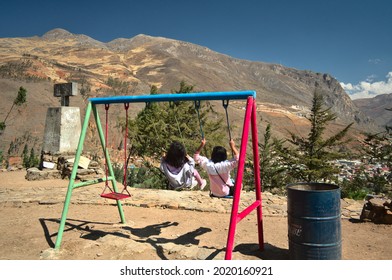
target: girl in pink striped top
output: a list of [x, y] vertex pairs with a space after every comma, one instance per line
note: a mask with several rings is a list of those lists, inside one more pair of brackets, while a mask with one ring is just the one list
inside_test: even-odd
[[199, 147], [196, 151], [194, 155], [194, 159], [207, 173], [209, 177], [210, 183], [210, 190], [212, 195], [218, 197], [230, 196], [234, 194], [234, 186], [233, 181], [230, 176], [230, 172], [238, 165], [239, 153], [237, 149], [233, 140], [229, 142], [231, 148], [234, 155], [232, 159], [227, 159], [227, 152], [225, 148], [220, 146], [216, 146], [214, 147], [211, 155], [211, 159], [200, 155], [201, 150], [206, 145], [206, 140], [203, 138]]

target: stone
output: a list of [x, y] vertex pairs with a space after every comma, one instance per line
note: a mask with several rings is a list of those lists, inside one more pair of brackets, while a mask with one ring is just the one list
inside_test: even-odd
[[383, 223], [388, 224], [392, 224], [392, 212], [391, 210], [387, 210], [384, 217]]
[[361, 213], [360, 218], [361, 221], [371, 221], [372, 219], [371, 214], [372, 214], [370, 210], [366, 209], [365, 205]]
[[43, 260], [53, 260], [58, 259], [59, 252], [56, 250], [52, 248], [48, 248], [50, 249], [43, 250], [40, 255], [40, 259]]
[[40, 170], [37, 168], [34, 167], [32, 168], [27, 169], [27, 173], [25, 177], [28, 181], [38, 180], [53, 179], [61, 179], [61, 174], [59, 170], [52, 170], [50, 169]]
[[52, 162], [45, 161], [44, 160], [42, 164], [43, 168], [52, 169], [54, 169], [56, 166], [56, 164]]
[[358, 212], [359, 210], [360, 212], [363, 206], [359, 204], [356, 202], [352, 203], [354, 204], [350, 204], [347, 206], [343, 208], [345, 209], [352, 212], [356, 211]]
[[360, 220], [365, 221], [370, 221], [375, 223], [388, 224], [392, 224], [392, 212], [388, 205], [390, 205], [390, 200], [384, 197], [378, 196], [368, 196], [367, 198], [368, 200], [364, 205], [361, 213]]
[[88, 168], [92, 169], [99, 168], [100, 168], [99, 163], [97, 161], [91, 160], [88, 166]]
[[369, 202], [371, 205], [371, 207], [376, 208], [384, 209], [384, 204], [386, 201], [385, 199], [377, 198], [371, 198], [369, 201]]
[[[80, 156], [78, 167], [80, 167], [84, 169], [88, 169], [89, 167], [90, 162], [91, 160], [86, 157], [82, 156]], [[72, 159], [68, 159], [67, 162], [67, 163], [71, 163], [73, 164], [75, 159], [73, 157]]]

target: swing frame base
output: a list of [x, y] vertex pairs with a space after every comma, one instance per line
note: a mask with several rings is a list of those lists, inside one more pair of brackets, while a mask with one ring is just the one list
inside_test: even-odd
[[126, 199], [131, 197], [131, 195], [127, 194], [120, 193], [116, 192], [112, 192], [110, 193], [104, 193], [100, 195], [103, 199], [104, 198], [116, 200], [121, 200]]

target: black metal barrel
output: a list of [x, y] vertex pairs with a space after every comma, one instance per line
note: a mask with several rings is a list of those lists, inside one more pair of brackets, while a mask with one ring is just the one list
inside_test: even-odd
[[288, 221], [289, 254], [291, 259], [302, 260], [337, 260], [341, 259], [341, 219], [340, 196], [340, 189], [337, 185], [321, 183], [295, 183], [287, 186], [287, 193], [288, 197], [287, 201]]

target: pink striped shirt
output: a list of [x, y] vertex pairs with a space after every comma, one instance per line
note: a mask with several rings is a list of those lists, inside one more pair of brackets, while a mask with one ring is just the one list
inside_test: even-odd
[[210, 187], [211, 193], [215, 196], [222, 197], [228, 195], [230, 190], [228, 186], [232, 186], [233, 184], [230, 175], [230, 171], [234, 169], [238, 164], [239, 157], [237, 156], [229, 160], [226, 160], [221, 162], [215, 163], [206, 157], [202, 156], [198, 153], [194, 153], [194, 158], [195, 162], [199, 164], [207, 173], [209, 177], [210, 183]]

